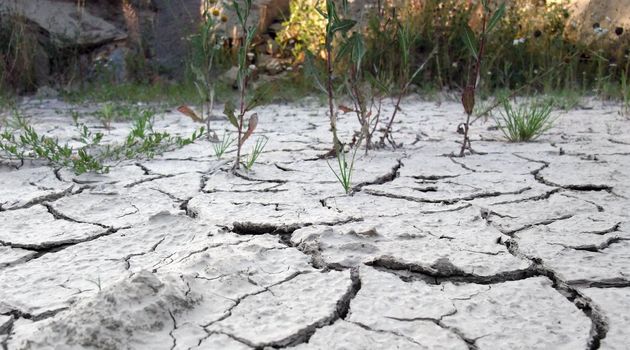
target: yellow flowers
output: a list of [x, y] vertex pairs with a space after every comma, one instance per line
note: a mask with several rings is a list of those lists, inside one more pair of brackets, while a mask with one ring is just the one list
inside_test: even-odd
[[216, 7], [213, 7], [210, 12], [215, 17], [219, 17], [220, 15], [220, 21], [224, 23], [227, 22], [228, 18], [225, 14], [222, 14], [220, 9]]

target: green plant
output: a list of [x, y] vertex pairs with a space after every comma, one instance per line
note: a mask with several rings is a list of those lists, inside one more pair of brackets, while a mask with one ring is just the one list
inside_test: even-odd
[[546, 96], [555, 107], [567, 111], [576, 108], [580, 103], [582, 98], [582, 94], [578, 91], [570, 89], [560, 89], [556, 90], [553, 90], [546, 95]]
[[402, 61], [400, 66], [400, 83], [392, 114], [384, 130], [379, 143], [382, 148], [385, 144], [386, 139], [394, 149], [397, 145], [392, 134], [392, 125], [399, 110], [402, 99], [417, 76], [433, 58], [437, 51], [437, 46], [433, 49], [426, 59], [414, 72], [410, 74], [411, 58], [411, 47], [416, 38], [417, 33], [414, 33], [409, 22], [405, 22], [398, 25], [397, 37], [400, 50], [400, 56]]
[[80, 140], [85, 144], [76, 150], [66, 144], [62, 144], [56, 139], [39, 134], [16, 109], [12, 123], [0, 133], [0, 149], [8, 159], [17, 160], [23, 163], [25, 159], [43, 159], [53, 166], [58, 167], [70, 167], [78, 174], [89, 171], [104, 172], [108, 171], [108, 167], [104, 166], [102, 162], [93, 152], [94, 148], [99, 145], [103, 135], [100, 133], [92, 134], [84, 124], [75, 123], [80, 132]]
[[96, 112], [97, 117], [101, 122], [106, 129], [111, 129], [111, 124], [113, 120], [114, 122], [115, 116], [114, 103], [106, 103], [102, 105], [101, 109]]
[[[337, 133], [337, 116], [335, 112], [334, 105], [333, 79], [334, 71], [333, 43], [337, 34], [340, 33], [345, 36], [352, 27], [356, 26], [356, 21], [349, 19], [340, 18], [338, 14], [336, 5], [333, 0], [326, 0], [326, 13], [317, 7], [317, 11], [326, 19], [325, 49], [326, 53], [326, 90], [328, 97], [329, 111], [329, 115], [331, 130], [333, 137], [333, 150], [338, 154], [340, 151], [341, 145]], [[352, 43], [357, 45], [357, 51], [352, 53], [357, 60], [362, 54], [360, 47], [360, 37], [357, 37]], [[348, 5], [348, 0], [341, 1], [343, 11], [346, 12]]]
[[238, 101], [238, 111], [232, 101], [225, 102], [224, 113], [228, 120], [237, 130], [237, 150], [233, 170], [238, 170], [240, 166], [241, 153], [242, 147], [245, 142], [252, 134], [256, 128], [258, 123], [258, 116], [255, 112], [249, 116], [247, 130], [245, 130], [245, 117], [250, 111], [264, 102], [268, 97], [269, 91], [269, 85], [255, 90], [251, 96], [248, 95], [250, 88], [250, 81], [252, 74], [252, 69], [248, 64], [247, 54], [253, 42], [256, 31], [255, 26], [249, 26], [247, 23], [250, 15], [252, 4], [252, 0], [245, 0], [245, 6], [241, 7], [237, 1], [232, 1], [232, 7], [238, 18], [239, 28], [242, 32], [243, 37], [243, 41], [239, 48], [237, 57], [238, 69], [237, 79], [239, 92]]
[[16, 109], [13, 118], [7, 126], [0, 131], [0, 153], [10, 160], [16, 160], [23, 163], [26, 159], [35, 160], [46, 160], [51, 166], [70, 168], [77, 174], [88, 172], [107, 172], [109, 168], [108, 162], [127, 159], [150, 158], [160, 153], [187, 145], [195, 141], [204, 135], [204, 127], [194, 131], [190, 137], [173, 136], [165, 132], [155, 132], [152, 127], [153, 111], [147, 110], [136, 119], [129, 133], [123, 143], [101, 145], [103, 133], [94, 133], [84, 124], [78, 122], [78, 114], [73, 113], [73, 119], [79, 135], [75, 139], [83, 144], [75, 149], [66, 143], [61, 143], [56, 139], [38, 133]]
[[473, 58], [473, 63], [469, 72], [467, 84], [462, 94], [462, 102], [466, 115], [466, 121], [459, 124], [458, 129], [463, 135], [462, 145], [460, 151], [460, 157], [464, 157], [466, 149], [473, 152], [469, 136], [470, 120], [474, 110], [475, 102], [475, 95], [480, 77], [481, 66], [488, 35], [497, 25], [505, 13], [505, 3], [503, 3], [494, 11], [492, 11], [487, 0], [482, 0], [482, 18], [481, 31], [478, 38], [468, 24], [466, 24], [463, 39]]
[[149, 109], [142, 112], [137, 119], [133, 121], [132, 128], [122, 144], [107, 145], [101, 156], [103, 159], [116, 160], [146, 158], [152, 158], [157, 155], [173, 149], [182, 147], [195, 141], [204, 135], [205, 131], [204, 127], [194, 131], [188, 139], [180, 136], [173, 136], [166, 132], [157, 132], [153, 130], [153, 120], [155, 112]]
[[342, 151], [337, 154], [338, 168], [338, 172], [332, 167], [328, 161], [327, 162], [329, 167], [343, 188], [345, 193], [348, 194], [352, 191], [352, 177], [353, 173], [356, 154], [358, 148], [356, 146], [352, 152], [352, 157], [349, 165], [347, 161], [345, 152]]
[[256, 142], [252, 151], [244, 164], [243, 164], [247, 171], [250, 171], [260, 155], [263, 151], [268, 141], [268, 138], [263, 136], [264, 137], [259, 137], [256, 141]]
[[503, 103], [503, 110], [501, 113], [501, 118], [496, 120], [498, 126], [508, 140], [512, 142], [526, 142], [534, 140], [542, 134], [552, 128], [554, 121], [550, 116], [553, 106], [551, 102], [539, 103], [535, 101], [528, 104], [521, 104], [515, 107], [507, 99]]
[[208, 140], [217, 135], [211, 132], [210, 123], [215, 101], [216, 81], [217, 71], [218, 67], [223, 61], [221, 56], [223, 52], [223, 40], [221, 37], [221, 23], [228, 18], [222, 13], [217, 0], [202, 0], [202, 20], [198, 30], [191, 38], [192, 50], [193, 50], [190, 68], [193, 74], [193, 81], [201, 101], [200, 108], [200, 114], [198, 115], [188, 107], [186, 113], [179, 109], [184, 113], [193, 119], [194, 121], [206, 124], [207, 134]]
[[233, 144], [234, 140], [227, 132], [225, 133], [224, 133], [222, 138], [220, 142], [214, 142], [213, 147], [214, 153], [217, 159], [220, 160], [228, 148]]

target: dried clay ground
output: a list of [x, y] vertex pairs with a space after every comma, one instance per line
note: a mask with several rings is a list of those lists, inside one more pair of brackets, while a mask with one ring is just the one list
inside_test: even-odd
[[[0, 348], [10, 349], [456, 349], [628, 349], [630, 337], [630, 120], [618, 113], [619, 106], [593, 102], [591, 108], [556, 113], [556, 127], [534, 143], [506, 143], [491, 122], [473, 126], [473, 145], [478, 154], [460, 158], [448, 156], [459, 148], [456, 127], [463, 117], [459, 103], [438, 104], [410, 99], [405, 101], [394, 134], [404, 148], [373, 151], [357, 160], [353, 195], [345, 195], [325, 161], [316, 159], [331, 144], [325, 108], [310, 103], [261, 107], [258, 133], [270, 137], [266, 150], [252, 171], [231, 175], [227, 161], [216, 161], [210, 144], [204, 140], [149, 160], [121, 162], [108, 173], [79, 175], [33, 162], [18, 168], [0, 167]], [[68, 139], [73, 131], [69, 106], [57, 101], [35, 101], [22, 106], [31, 123], [41, 132]], [[155, 128], [188, 135], [196, 125], [172, 111], [157, 119]], [[115, 123], [105, 139], [120, 139], [128, 132], [129, 124]], [[340, 120], [343, 138], [348, 140], [357, 120], [347, 115]], [[213, 123], [218, 130], [228, 127], [224, 122]]]

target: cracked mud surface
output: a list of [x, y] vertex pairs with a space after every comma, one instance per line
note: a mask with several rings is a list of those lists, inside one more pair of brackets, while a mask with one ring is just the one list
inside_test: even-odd
[[[458, 159], [447, 155], [458, 151], [456, 126], [461, 120], [461, 107], [455, 103], [436, 104], [411, 100], [405, 101], [394, 136], [405, 146], [397, 150], [376, 150], [357, 159], [353, 195], [344, 195], [325, 161], [316, 158], [327, 150], [330, 137], [324, 109], [307, 103], [259, 109], [259, 132], [271, 138], [254, 171], [231, 174], [226, 160], [215, 160], [211, 145], [204, 140], [150, 160], [121, 162], [107, 174], [76, 174], [29, 161], [17, 169], [7, 162], [0, 164], [0, 349], [423, 349], [628, 349], [630, 319], [630, 140], [625, 134], [630, 121], [616, 113], [616, 105], [560, 113], [557, 127], [534, 143], [511, 144], [500, 141], [500, 133], [483, 124], [473, 126], [473, 148], [479, 153]], [[68, 141], [72, 134], [71, 120], [51, 111], [70, 108], [58, 101], [45, 101], [22, 106], [36, 129]], [[186, 135], [196, 126], [172, 112], [157, 119], [155, 128]], [[339, 126], [345, 139], [349, 139], [355, 120], [342, 116]], [[120, 123], [105, 137], [110, 140], [125, 134], [128, 126]], [[213, 127], [223, 130], [228, 124], [216, 121]]]

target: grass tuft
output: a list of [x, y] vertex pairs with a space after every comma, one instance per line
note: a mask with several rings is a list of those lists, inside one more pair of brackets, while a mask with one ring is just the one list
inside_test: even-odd
[[551, 102], [540, 103], [535, 101], [530, 103], [520, 104], [515, 106], [507, 100], [503, 102], [503, 111], [501, 111], [501, 117], [496, 119], [499, 128], [510, 142], [524, 142], [533, 141], [545, 132], [552, 128], [555, 121], [551, 116], [551, 112], [553, 106]]

